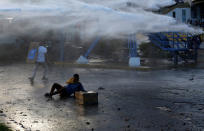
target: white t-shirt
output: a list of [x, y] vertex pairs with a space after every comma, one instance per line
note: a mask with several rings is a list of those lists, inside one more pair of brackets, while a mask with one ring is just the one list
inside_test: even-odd
[[47, 48], [43, 46], [39, 46], [38, 51], [37, 63], [38, 62], [45, 62], [45, 55], [47, 52]]

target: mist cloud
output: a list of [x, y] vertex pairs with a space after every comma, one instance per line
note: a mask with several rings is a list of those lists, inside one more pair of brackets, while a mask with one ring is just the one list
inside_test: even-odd
[[7, 30], [8, 23], [1, 22], [1, 26], [7, 31], [4, 31], [1, 36], [12, 35], [29, 32], [29, 31], [37, 28], [41, 30], [35, 33], [40, 33], [40, 31], [55, 30], [79, 32], [77, 33], [82, 34], [84, 39], [89, 38], [97, 37], [98, 36], [116, 38], [125, 36], [134, 33], [142, 33], [170, 31], [177, 31], [195, 33], [200, 33], [203, 31], [200, 29], [195, 29], [185, 24], [178, 23], [172, 18], [167, 16], [156, 14], [152, 12], [146, 10], [156, 10], [164, 6], [175, 4], [172, 0], [143, 0], [145, 1], [137, 0], [94, 0], [29, 0], [5, 0], [0, 2], [0, 20], [7, 19], [9, 22], [9, 19], [12, 20]]

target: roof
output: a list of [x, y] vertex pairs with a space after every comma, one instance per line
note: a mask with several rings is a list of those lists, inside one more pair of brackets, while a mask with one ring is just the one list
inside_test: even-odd
[[204, 0], [193, 0], [193, 4], [199, 4], [204, 3]]
[[169, 6], [161, 8], [158, 12], [161, 14], [166, 14], [173, 10], [177, 8], [190, 8], [190, 5], [187, 3], [176, 3], [176, 4]]
[[[188, 8], [192, 7], [188, 4], [190, 3], [186, 3], [179, 1], [181, 2], [177, 2], [176, 4], [169, 6], [164, 7], [157, 11], [155, 11], [161, 14], [166, 14], [173, 10], [177, 8]], [[195, 5], [203, 3], [204, 5], [204, 0], [192, 0], [192, 4]]]

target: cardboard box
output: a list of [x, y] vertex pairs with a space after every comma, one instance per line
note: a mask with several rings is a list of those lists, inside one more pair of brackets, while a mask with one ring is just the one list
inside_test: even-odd
[[75, 92], [75, 97], [78, 104], [83, 105], [91, 105], [98, 104], [98, 93], [93, 91], [83, 92], [79, 91], [81, 92]]

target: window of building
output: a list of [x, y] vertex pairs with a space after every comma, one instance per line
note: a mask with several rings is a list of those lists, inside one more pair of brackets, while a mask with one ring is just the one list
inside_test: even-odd
[[182, 22], [186, 22], [186, 10], [184, 9], [182, 9]]
[[173, 18], [176, 18], [176, 12], [173, 12], [172, 14]]

